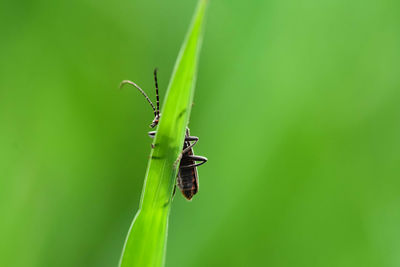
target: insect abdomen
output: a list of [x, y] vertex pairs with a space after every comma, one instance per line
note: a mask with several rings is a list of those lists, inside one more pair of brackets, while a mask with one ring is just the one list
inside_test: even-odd
[[189, 155], [193, 155], [193, 150], [190, 150], [182, 156], [182, 160], [181, 158], [179, 173], [177, 179], [177, 184], [181, 191], [184, 196], [189, 200], [197, 193], [198, 189], [198, 180], [197, 171], [196, 167], [189, 167], [185, 168], [185, 166], [195, 165], [195, 161], [187, 157]]

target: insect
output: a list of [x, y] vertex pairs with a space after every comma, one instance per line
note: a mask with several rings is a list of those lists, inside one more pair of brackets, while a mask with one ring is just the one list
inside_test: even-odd
[[[190, 136], [189, 128], [186, 128], [185, 141], [184, 139], [183, 149], [177, 161], [180, 161], [178, 174], [177, 179], [177, 185], [185, 198], [191, 200], [198, 191], [199, 186], [198, 179], [197, 167], [207, 162], [207, 158], [200, 156], [194, 155], [193, 150], [194, 145], [198, 142], [199, 138], [195, 136]], [[154, 71], [154, 75], [156, 94], [156, 108], [150, 99], [147, 95], [138, 85], [131, 81], [125, 80], [121, 82], [120, 87], [121, 88], [126, 84], [131, 85], [138, 89], [152, 107], [154, 114], [154, 119], [150, 125], [151, 129], [158, 125], [161, 116], [159, 106], [159, 98], [157, 76], [157, 67]], [[151, 131], [147, 134], [152, 138], [154, 138], [156, 134], [156, 131]], [[176, 185], [173, 193], [175, 194]]]

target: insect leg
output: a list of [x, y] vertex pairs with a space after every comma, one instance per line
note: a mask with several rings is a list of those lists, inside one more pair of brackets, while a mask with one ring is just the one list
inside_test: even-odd
[[201, 161], [200, 163], [192, 164], [186, 166], [182, 166], [181, 164], [180, 168], [190, 168], [199, 166], [207, 162], [209, 160], [206, 157], [191, 155], [186, 156], [190, 159], [191, 159], [195, 161]]
[[186, 136], [185, 138], [185, 142], [188, 141], [188, 142], [193, 140], [194, 142], [187, 147], [182, 151], [177, 159], [174, 164], [174, 168], [176, 168], [176, 167], [182, 158], [183, 155], [192, 149], [194, 145], [198, 142], [199, 138], [194, 136]]
[[[148, 135], [151, 137], [149, 138], [154, 138], [156, 134], [156, 131], [152, 131], [148, 132]], [[155, 144], [151, 144], [151, 146], [154, 150], [155, 147]]]
[[[195, 144], [199, 141], [199, 138], [195, 136], [190, 136], [189, 128], [186, 128], [185, 142], [189, 142], [190, 145], [184, 149], [183, 150], [177, 159], [174, 164], [174, 168], [176, 168], [176, 167], [182, 158], [183, 155], [192, 149]], [[202, 158], [206, 161], [208, 160], [206, 158]], [[192, 141], [194, 142], [190, 144], [190, 141]]]
[[186, 136], [185, 139], [185, 141], [197, 141], [200, 139], [198, 137], [194, 136]]
[[156, 131], [150, 131], [149, 133], [148, 131], [148, 135], [152, 138], [154, 138], [156, 134]]
[[175, 161], [173, 165], [174, 169], [176, 169], [179, 163], [182, 158], [182, 154], [183, 156], [182, 152], [178, 157], [176, 161]]
[[194, 146], [199, 140], [199, 138], [195, 136], [186, 136], [185, 138], [185, 142], [195, 141], [192, 143], [182, 151], [182, 154], [184, 154], [191, 150]]

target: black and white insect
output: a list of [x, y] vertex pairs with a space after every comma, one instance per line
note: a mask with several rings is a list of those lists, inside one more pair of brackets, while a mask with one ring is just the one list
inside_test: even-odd
[[[199, 186], [198, 179], [197, 167], [207, 162], [207, 158], [200, 156], [194, 155], [193, 150], [193, 146], [198, 142], [199, 138], [195, 136], [190, 136], [189, 128], [186, 128], [185, 141], [184, 139], [183, 149], [177, 161], [178, 162], [180, 161], [178, 174], [177, 179], [177, 184], [183, 195], [186, 199], [191, 200], [198, 191]], [[138, 89], [141, 93], [146, 99], [151, 106], [154, 112], [154, 119], [150, 125], [151, 129], [158, 125], [161, 116], [159, 106], [159, 98], [157, 76], [157, 69], [154, 70], [154, 75], [156, 94], [156, 108], [150, 99], [147, 95], [138, 85], [131, 81], [127, 80], [122, 81], [120, 85], [121, 89], [125, 84], [131, 85]], [[156, 131], [151, 131], [147, 134], [152, 138], [155, 138]], [[175, 194], [175, 188], [174, 191]]]

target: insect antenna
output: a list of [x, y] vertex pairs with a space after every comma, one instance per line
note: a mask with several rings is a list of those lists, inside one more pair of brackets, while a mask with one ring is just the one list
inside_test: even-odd
[[138, 85], [133, 82], [129, 80], [123, 80], [120, 85], [120, 89], [121, 88], [126, 84], [132, 85], [133, 86], [137, 88], [146, 99], [148, 101], [152, 108], [154, 112], [154, 115], [157, 116], [159, 112], [158, 105], [159, 107], [158, 100], [158, 89], [157, 92], [157, 112], [152, 102], [147, 95]]
[[156, 111], [156, 115], [159, 115], [160, 111], [159, 106], [159, 94], [158, 89], [157, 74], [158, 69], [156, 67], [154, 70], [154, 71], [155, 89], [156, 87], [156, 104], [157, 108]]

